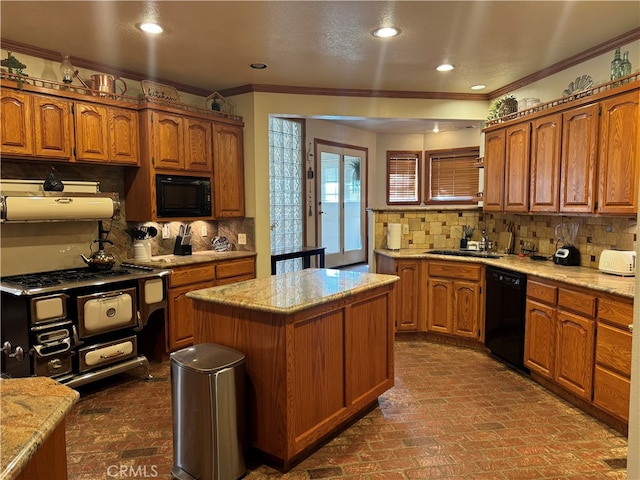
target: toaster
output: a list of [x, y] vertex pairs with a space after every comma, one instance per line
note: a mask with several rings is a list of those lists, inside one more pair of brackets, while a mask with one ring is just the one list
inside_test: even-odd
[[608, 250], [608, 249], [601, 252], [599, 263], [599, 270], [606, 273], [624, 276], [635, 276], [636, 264], [636, 251]]

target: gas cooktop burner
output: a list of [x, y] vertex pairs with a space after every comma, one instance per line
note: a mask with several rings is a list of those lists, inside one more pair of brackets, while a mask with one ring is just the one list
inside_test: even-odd
[[128, 270], [120, 269], [100, 271], [91, 271], [87, 268], [81, 268], [77, 269], [64, 270], [3, 277], [1, 281], [31, 288], [40, 288], [67, 283], [77, 282], [94, 279], [98, 279], [115, 277], [128, 275], [132, 272]]

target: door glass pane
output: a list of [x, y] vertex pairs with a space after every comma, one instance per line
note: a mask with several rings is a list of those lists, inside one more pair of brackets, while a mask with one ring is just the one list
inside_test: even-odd
[[320, 164], [321, 172], [321, 220], [322, 246], [326, 248], [325, 254], [337, 253], [340, 252], [340, 214], [341, 196], [340, 165], [340, 155], [327, 152], [321, 152]]
[[360, 174], [361, 160], [359, 157], [344, 155], [344, 180], [343, 184], [344, 198], [344, 216], [343, 220], [344, 238], [344, 247], [345, 251], [358, 250], [362, 248], [361, 222], [361, 189]]

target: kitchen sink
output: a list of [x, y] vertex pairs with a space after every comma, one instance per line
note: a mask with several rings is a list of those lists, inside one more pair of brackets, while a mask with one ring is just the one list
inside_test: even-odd
[[501, 258], [501, 256], [494, 253], [482, 251], [470, 250], [428, 250], [423, 253], [442, 255], [455, 256], [480, 258], [497, 259]]

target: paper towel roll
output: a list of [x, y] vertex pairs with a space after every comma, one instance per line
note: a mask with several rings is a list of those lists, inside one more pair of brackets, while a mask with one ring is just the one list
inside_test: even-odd
[[390, 250], [399, 250], [401, 247], [401, 224], [395, 223], [388, 224], [387, 243], [387, 248]]

